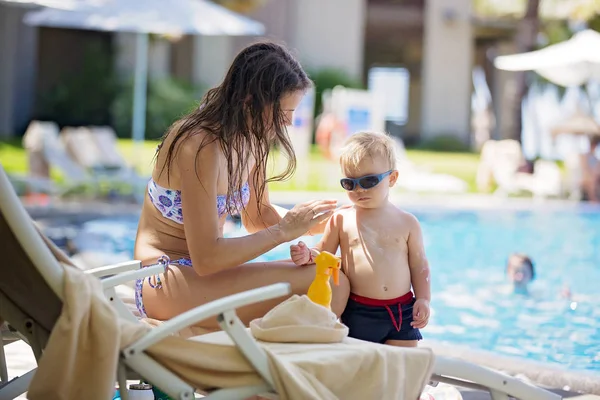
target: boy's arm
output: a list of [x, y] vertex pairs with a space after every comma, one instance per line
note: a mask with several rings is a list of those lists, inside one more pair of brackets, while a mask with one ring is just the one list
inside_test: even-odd
[[336, 253], [339, 246], [339, 228], [341, 224], [342, 220], [342, 215], [339, 213], [335, 213], [329, 220], [325, 227], [322, 238], [318, 244], [310, 250], [311, 252], [311, 262], [320, 252], [325, 251], [334, 254]]
[[421, 228], [419, 223], [415, 216], [409, 215], [410, 221], [410, 229], [408, 241], [408, 258], [411, 275], [411, 281], [415, 294], [416, 300], [423, 299], [429, 302], [431, 298], [430, 287], [430, 273], [429, 264], [425, 253]]

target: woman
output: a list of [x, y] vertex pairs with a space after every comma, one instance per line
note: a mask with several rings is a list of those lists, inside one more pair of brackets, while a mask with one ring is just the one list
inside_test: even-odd
[[[165, 135], [157, 151], [156, 162], [140, 218], [134, 254], [145, 266], [159, 262], [170, 263], [166, 273], [136, 283], [136, 300], [141, 314], [160, 320], [166, 320], [195, 307], [231, 294], [279, 282], [289, 282], [294, 294], [305, 294], [314, 277], [314, 265], [301, 269], [289, 261], [254, 263], [248, 262], [281, 244], [308, 233], [321, 233], [336, 206], [336, 200], [312, 201], [295, 206], [282, 217], [270, 203], [266, 184], [270, 181], [287, 179], [295, 170], [295, 155], [285, 127], [291, 124], [293, 113], [311, 82], [299, 64], [284, 47], [270, 43], [258, 43], [245, 48], [235, 58], [221, 85], [209, 91], [197, 109], [174, 124]], [[266, 180], [266, 167], [268, 152], [276, 143], [289, 159], [286, 172], [274, 178]], [[236, 238], [222, 238], [226, 214], [240, 213], [249, 235]], [[264, 314], [283, 299], [246, 306], [238, 310], [239, 317], [245, 323]], [[340, 275], [340, 285], [334, 288], [332, 309], [338, 316], [343, 312], [349, 292], [348, 280]], [[200, 322], [200, 328], [217, 329], [216, 319]]]

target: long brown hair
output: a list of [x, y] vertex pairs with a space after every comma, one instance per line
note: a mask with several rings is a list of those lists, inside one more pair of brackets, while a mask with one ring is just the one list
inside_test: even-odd
[[[200, 103], [199, 107], [174, 124], [163, 137], [159, 152], [167, 136], [175, 135], [167, 150], [166, 161], [161, 171], [170, 169], [177, 143], [181, 140], [203, 131], [210, 133], [197, 150], [196, 159], [203, 147], [217, 140], [227, 160], [228, 184], [227, 197], [237, 196], [243, 185], [243, 175], [248, 166], [250, 155], [256, 160], [256, 171], [261, 172], [254, 177], [259, 212], [261, 198], [268, 182], [285, 180], [294, 173], [296, 166], [296, 158], [286, 127], [285, 115], [281, 109], [280, 102], [283, 96], [298, 91], [306, 91], [312, 83], [299, 63], [286, 48], [275, 43], [259, 42], [246, 47], [237, 55], [220, 85], [208, 91]], [[266, 180], [266, 166], [270, 147], [277, 144], [288, 160], [287, 166], [282, 173]], [[242, 211], [236, 209], [234, 202], [227, 202], [227, 210], [231, 215]], [[271, 116], [263, 117], [268, 107], [272, 109]], [[252, 117], [249, 125], [248, 116]]]

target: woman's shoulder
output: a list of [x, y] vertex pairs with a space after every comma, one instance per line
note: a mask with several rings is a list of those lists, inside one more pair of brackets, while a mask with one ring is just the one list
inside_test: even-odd
[[162, 172], [157, 174], [155, 179], [161, 176], [163, 172], [167, 172], [169, 178], [175, 182], [179, 182], [181, 178], [183, 171], [196, 170], [199, 165], [202, 169], [208, 166], [213, 166], [218, 162], [219, 156], [219, 149], [218, 142], [214, 136], [204, 130], [198, 129], [191, 131], [182, 131], [181, 128], [182, 123], [180, 122], [173, 126], [169, 132], [164, 138], [160, 146], [156, 159], [155, 172]]
[[161, 150], [164, 150], [165, 156], [171, 153], [171, 159], [179, 161], [182, 160], [185, 162], [190, 161], [195, 163], [199, 161], [203, 158], [212, 158], [218, 155], [219, 145], [217, 138], [209, 132], [201, 128], [196, 128], [192, 130], [182, 131], [182, 122], [177, 125], [174, 125], [173, 128], [165, 138], [161, 146]]

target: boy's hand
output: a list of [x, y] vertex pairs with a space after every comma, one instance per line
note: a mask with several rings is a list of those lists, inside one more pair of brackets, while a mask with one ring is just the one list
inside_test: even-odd
[[290, 245], [290, 253], [292, 261], [297, 265], [300, 266], [306, 265], [310, 259], [310, 250], [304, 242], [300, 241], [297, 245]]
[[430, 314], [430, 308], [429, 301], [425, 299], [417, 299], [413, 306], [413, 320], [410, 325], [414, 328], [421, 329], [425, 327], [428, 323], [429, 318]]

